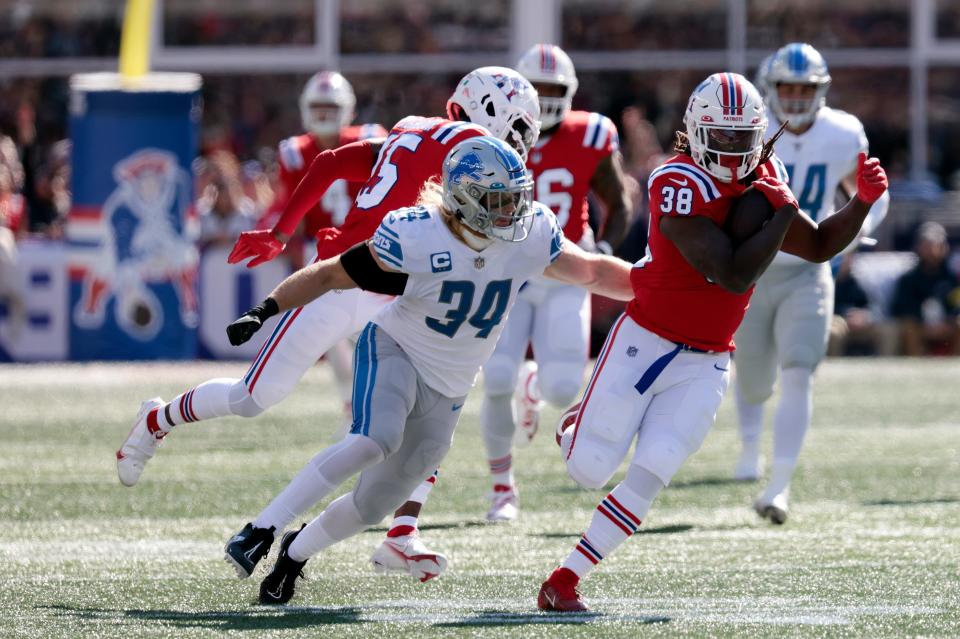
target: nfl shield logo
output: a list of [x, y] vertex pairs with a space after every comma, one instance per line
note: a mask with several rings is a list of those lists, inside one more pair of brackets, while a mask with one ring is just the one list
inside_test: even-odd
[[485, 260], [482, 256], [480, 257], [475, 258], [474, 263], [475, 268], [479, 270], [480, 269], [484, 268], [485, 264]]
[[635, 346], [630, 346], [627, 350], [627, 355], [632, 358], [636, 356], [638, 352], [638, 348]]

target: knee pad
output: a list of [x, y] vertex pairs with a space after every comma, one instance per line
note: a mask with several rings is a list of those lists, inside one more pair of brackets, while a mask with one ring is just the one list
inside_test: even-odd
[[[403, 443], [404, 423], [402, 420], [397, 426], [380, 423], [365, 436], [375, 442], [382, 450], [384, 457], [389, 457], [397, 452]], [[351, 429], [351, 434], [360, 434], [355, 431]]]
[[767, 379], [760, 379], [760, 375], [752, 375], [749, 371], [745, 371], [745, 367], [737, 365], [736, 385], [738, 391], [746, 402], [752, 404], [762, 404], [772, 396], [774, 387], [775, 376], [771, 376]]
[[494, 354], [483, 367], [484, 377], [484, 390], [486, 394], [491, 396], [512, 394], [517, 383], [519, 366], [510, 358], [502, 355]]
[[542, 365], [538, 371], [538, 383], [543, 399], [556, 407], [566, 407], [573, 403], [578, 397], [583, 376], [583, 365], [579, 363], [548, 363]]
[[251, 395], [242, 380], [238, 380], [230, 389], [229, 394], [229, 404], [231, 412], [235, 415], [250, 418], [260, 415], [266, 409], [257, 403]]
[[680, 434], [671, 434], [659, 437], [641, 448], [637, 449], [632, 464], [653, 474], [666, 486], [684, 463], [695, 450]]
[[[566, 460], [568, 475], [579, 485], [584, 488], [594, 490], [602, 488], [611, 478], [622, 460], [622, 453], [610, 443], [599, 438], [578, 436], [575, 447]], [[570, 451], [573, 429], [569, 429], [562, 438], [567, 441], [561, 443], [561, 451]]]
[[431, 475], [437, 469], [449, 450], [451, 444], [438, 440], [427, 440], [420, 443], [407, 457], [402, 467], [402, 473], [407, 477], [418, 482], [422, 481]]
[[367, 527], [375, 525], [392, 513], [405, 501], [409, 493], [399, 494], [399, 491], [391, 490], [390, 484], [384, 484], [380, 486], [372, 487], [374, 489], [360, 492], [354, 492], [354, 504], [361, 521]]

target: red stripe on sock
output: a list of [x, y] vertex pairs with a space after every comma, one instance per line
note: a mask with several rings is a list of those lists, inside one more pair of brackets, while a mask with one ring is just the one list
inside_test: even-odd
[[162, 430], [159, 426], [157, 417], [159, 409], [158, 408], [150, 411], [147, 416], [146, 422], [148, 431], [153, 435], [157, 435], [158, 431]]
[[187, 405], [188, 413], [190, 414], [192, 421], [198, 421], [195, 413], [193, 410], [192, 402], [194, 393], [196, 389], [190, 391], [188, 404]]
[[185, 406], [186, 392], [180, 398], [178, 405], [179, 411], [184, 422], [188, 422], [190, 421], [186, 414], [185, 410]]
[[641, 524], [641, 520], [634, 515], [627, 509], [610, 493], [607, 497], [612, 503], [615, 506], [619, 509], [631, 520], [638, 526]]
[[587, 551], [578, 544], [575, 548], [591, 561], [594, 565], [598, 564], [598, 560]]
[[387, 537], [391, 538], [410, 535], [414, 533], [417, 529], [413, 526], [407, 525], [401, 525], [391, 528], [387, 533]]
[[628, 528], [611, 513], [605, 508], [601, 505], [597, 505], [597, 510], [603, 514], [609, 519], [616, 525], [628, 536], [632, 535], [632, 531]]

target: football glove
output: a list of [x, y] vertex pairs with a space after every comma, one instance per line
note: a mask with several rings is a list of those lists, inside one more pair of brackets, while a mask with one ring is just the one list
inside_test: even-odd
[[799, 209], [798, 202], [787, 185], [774, 177], [764, 177], [754, 181], [752, 186], [762, 193], [773, 207], [775, 211], [780, 209], [785, 206], [792, 206]]
[[866, 153], [862, 152], [858, 155], [857, 175], [857, 197], [870, 206], [883, 195], [888, 186], [888, 180], [885, 172], [877, 158], [867, 158]]
[[262, 327], [263, 322], [279, 312], [278, 305], [273, 298], [268, 297], [264, 302], [250, 309], [225, 328], [231, 345], [238, 346], [250, 340], [253, 335]]
[[271, 230], [254, 230], [241, 233], [228, 257], [228, 263], [234, 264], [250, 257], [254, 258], [247, 264], [247, 268], [252, 268], [275, 258], [284, 248], [285, 244], [276, 239]]

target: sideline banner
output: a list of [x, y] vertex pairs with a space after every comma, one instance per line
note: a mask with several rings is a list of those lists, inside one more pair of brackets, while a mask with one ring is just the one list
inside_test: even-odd
[[59, 241], [27, 238], [18, 243], [17, 278], [26, 303], [26, 317], [23, 323], [14, 327], [8, 318], [0, 327], [0, 361], [58, 361], [68, 359], [68, 325], [66, 312], [68, 292], [65, 245]]
[[69, 289], [70, 359], [184, 359], [197, 355], [196, 330], [199, 318], [196, 285], [198, 257], [194, 242], [195, 230], [194, 197], [190, 166], [197, 153], [201, 110], [200, 77], [194, 74], [148, 74], [131, 82], [114, 73], [80, 74], [71, 78], [70, 120], [73, 203], [67, 222]]

